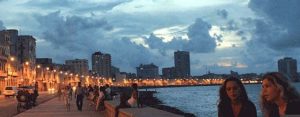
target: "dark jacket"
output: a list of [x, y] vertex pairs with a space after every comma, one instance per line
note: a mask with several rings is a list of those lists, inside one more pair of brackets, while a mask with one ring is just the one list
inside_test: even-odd
[[[238, 117], [257, 117], [257, 114], [255, 105], [250, 101], [245, 101], [247, 102], [242, 103], [242, 106], [240, 111], [238, 115]], [[221, 105], [221, 102], [218, 106], [219, 110], [218, 108], [218, 117], [234, 117], [233, 111], [230, 103], [226, 104], [227, 103], [222, 103]]]
[[[288, 103], [287, 104], [286, 110], [285, 113], [287, 115], [300, 115], [300, 102], [299, 100], [297, 101], [291, 101]], [[280, 117], [279, 112], [279, 111], [278, 107], [275, 103], [272, 107], [270, 114], [270, 117]]]

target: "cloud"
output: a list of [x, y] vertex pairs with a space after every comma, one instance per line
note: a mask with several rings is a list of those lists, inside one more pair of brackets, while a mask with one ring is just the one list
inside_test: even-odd
[[100, 12], [98, 11], [105, 12], [111, 10], [115, 7], [122, 4], [132, 1], [133, 0], [115, 0], [93, 1], [86, 1], [62, 0], [41, 0], [32, 0], [25, 3], [24, 4], [24, 5], [33, 7], [37, 8], [46, 9], [44, 8], [51, 9], [70, 9], [70, 12], [74, 13], [78, 13], [95, 12]]
[[187, 34], [190, 40], [189, 41], [189, 45], [184, 47], [189, 51], [200, 52], [198, 53], [212, 52], [215, 50], [216, 46], [216, 42], [214, 38], [210, 37], [209, 32], [212, 26], [208, 23], [199, 18], [197, 19], [196, 19], [195, 23], [191, 25], [188, 29], [188, 34]]
[[293, 48], [299, 48], [300, 46], [300, 6], [299, 8], [300, 1], [298, 0], [287, 0], [289, 1], [281, 0], [275, 0], [277, 1], [269, 0], [263, 0], [265, 1], [257, 0], [251, 0], [248, 6], [260, 16], [264, 18], [262, 19], [254, 20], [256, 28], [256, 29], [253, 34], [255, 36], [252, 40], [258, 41], [265, 44], [269, 47], [276, 50], [282, 51], [286, 49]]
[[258, 0], [251, 0], [247, 6], [256, 14], [256, 17], [247, 18], [235, 19], [232, 23], [234, 27], [228, 29], [233, 29], [233, 31], [237, 31], [236, 34], [240, 36], [242, 41], [246, 41], [244, 51], [240, 55], [242, 59], [247, 64], [249, 69], [256, 69], [257, 72], [272, 71], [277, 71], [277, 60], [287, 56], [299, 59], [298, 55], [300, 54], [299, 49], [300, 51], [300, 22], [300, 8], [295, 5], [300, 3], [300, 1], [293, 0], [287, 1], [278, 0], [274, 1], [270, 0], [266, 0], [262, 1]]
[[217, 13], [217, 15], [221, 16], [222, 18], [227, 19], [228, 15], [228, 14], [227, 10], [223, 9], [222, 10], [218, 10]]
[[150, 38], [145, 38], [147, 43], [148, 45], [149, 43], [149, 47], [154, 49], [158, 48], [163, 53], [168, 50], [183, 50], [192, 52], [197, 53], [205, 53], [214, 52], [214, 51], [216, 47], [216, 39], [212, 38], [209, 34], [209, 30], [211, 29], [211, 25], [208, 23], [199, 18], [193, 23], [193, 24], [188, 27], [187, 31], [188, 40], [184, 39], [181, 37], [174, 37], [171, 41], [167, 42], [163, 42], [163, 39], [158, 37], [154, 34], [152, 34], [148, 37]]
[[[86, 59], [91, 60], [91, 53], [98, 51], [111, 54], [112, 58], [112, 63], [118, 67], [123, 68], [120, 70], [130, 72], [135, 71], [135, 67], [142, 63], [145, 64], [151, 63], [163, 65], [165, 60], [166, 59], [157, 59], [159, 58], [163, 58], [162, 55], [146, 48], [142, 45], [136, 44], [128, 37], [119, 38], [119, 36], [114, 36], [114, 34], [109, 34], [114, 28], [104, 19], [100, 18], [96, 16], [87, 17], [79, 16], [66, 16], [68, 17], [61, 16], [59, 11], [44, 15], [39, 15], [35, 16], [36, 20], [38, 21], [40, 26], [39, 28], [42, 36], [39, 42], [38, 40], [38, 49], [37, 53], [38, 57], [53, 57], [59, 60], [54, 60], [60, 63], [67, 59], [83, 58]], [[51, 53], [45, 53], [45, 51], [49, 52]]]
[[2, 30], [6, 29], [2, 21], [0, 19], [0, 30]]
[[92, 46], [89, 44], [95, 44], [102, 41], [104, 37], [103, 33], [107, 32], [111, 30], [112, 30], [112, 26], [108, 24], [106, 20], [100, 18], [92, 17], [69, 16], [65, 17], [61, 16], [59, 11], [42, 16], [43, 15], [37, 15], [36, 18], [40, 25], [40, 30], [42, 34], [42, 38], [50, 42], [56, 47], [58, 48], [62, 46], [65, 47], [71, 51], [76, 51], [79, 49], [95, 49], [97, 45], [92, 45]]

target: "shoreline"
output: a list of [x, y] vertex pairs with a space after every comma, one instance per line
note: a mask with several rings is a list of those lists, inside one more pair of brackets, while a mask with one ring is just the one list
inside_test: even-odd
[[155, 91], [140, 91], [142, 92], [138, 92], [145, 96], [141, 100], [144, 106], [145, 105], [152, 107], [153, 108], [154, 108], [168, 112], [184, 116], [185, 117], [197, 117], [194, 114], [185, 112], [179, 109], [178, 108], [163, 104], [161, 100], [160, 100], [156, 97], [153, 96], [154, 93], [158, 93]]
[[[139, 89], [143, 89], [154, 88], [169, 88], [184, 87], [188, 87], [203, 86], [219, 86], [223, 84], [205, 84], [207, 85], [200, 84], [202, 85], [198, 84], [200, 85], [175, 85], [161, 86], [139, 86]], [[242, 85], [249, 85], [260, 84], [262, 83], [245, 83]]]

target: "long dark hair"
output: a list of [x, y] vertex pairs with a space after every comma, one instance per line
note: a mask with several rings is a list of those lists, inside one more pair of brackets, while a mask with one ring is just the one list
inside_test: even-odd
[[[274, 85], [280, 90], [280, 97], [287, 102], [300, 101], [300, 97], [299, 94], [296, 89], [292, 86], [291, 85], [288, 80], [288, 77], [283, 74], [279, 72], [271, 72], [264, 75], [262, 80], [267, 80], [271, 82]], [[262, 94], [262, 91], [261, 93], [261, 106], [263, 113], [267, 116], [269, 115], [271, 110], [272, 110], [272, 106], [273, 108], [275, 104], [274, 102], [267, 101]]]
[[234, 77], [230, 77], [226, 79], [220, 88], [219, 93], [219, 101], [218, 108], [222, 108], [220, 106], [225, 104], [226, 105], [231, 103], [231, 101], [226, 92], [226, 88], [227, 82], [232, 81], [236, 82], [238, 85], [240, 90], [239, 95], [239, 97], [237, 98], [239, 102], [243, 103], [244, 102], [249, 101], [246, 90], [245, 89], [245, 88], [240, 79]]

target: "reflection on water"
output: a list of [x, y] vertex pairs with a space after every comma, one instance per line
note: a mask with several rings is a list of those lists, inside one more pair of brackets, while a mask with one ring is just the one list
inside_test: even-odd
[[[175, 107], [186, 112], [192, 113], [196, 115], [198, 117], [217, 117], [217, 105], [219, 86], [197, 86], [195, 87], [187, 87], [165, 88], [159, 88], [155, 89], [158, 93], [155, 94], [156, 97], [160, 99], [163, 103], [170, 106]], [[245, 85], [246, 90], [248, 95], [250, 99], [256, 106], [258, 114], [259, 117], [262, 116], [259, 105], [259, 97], [261, 88], [261, 84], [252, 84], [250, 85]], [[296, 90], [300, 91], [300, 83], [295, 83], [297, 84], [292, 84], [298, 89]]]

